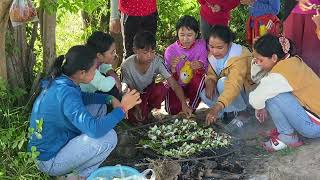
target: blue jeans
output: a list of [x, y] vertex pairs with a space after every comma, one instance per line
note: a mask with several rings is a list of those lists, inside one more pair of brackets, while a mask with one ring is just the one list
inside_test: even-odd
[[[248, 98], [245, 92], [243, 91], [241, 91], [239, 96], [236, 97], [232, 103], [228, 106], [224, 108], [223, 112], [239, 112], [245, 110], [247, 107], [248, 102]], [[219, 79], [217, 83], [217, 88], [213, 91], [215, 91], [215, 97], [214, 95], [213, 99], [208, 99], [210, 98], [206, 97], [205, 89], [204, 88], [200, 94], [201, 99], [204, 103], [210, 107], [212, 107], [217, 101], [219, 93], [220, 95], [224, 90], [224, 82], [226, 78], [227, 77], [223, 77]]]
[[[112, 130], [103, 136], [97, 139], [91, 138], [84, 134], [82, 134], [70, 140], [58, 153], [55, 157], [47, 161], [37, 161], [37, 165], [39, 170], [49, 175], [54, 176], [58, 176], [65, 175], [71, 173], [75, 173], [80, 176], [87, 177], [94, 171], [98, 168], [101, 163], [105, 160], [116, 146], [117, 142], [117, 136], [116, 131]], [[105, 106], [95, 105], [102, 108], [89, 110], [94, 116], [93, 111], [97, 111], [95, 116], [103, 115], [101, 114], [101, 109], [106, 110]]]
[[279, 133], [284, 134], [292, 134], [296, 130], [300, 134], [304, 136], [309, 138], [313, 138], [320, 137], [320, 126], [311, 121], [311, 120], [307, 114], [304, 109], [296, 98], [292, 93], [282, 93], [266, 101], [266, 108], [274, 123]]

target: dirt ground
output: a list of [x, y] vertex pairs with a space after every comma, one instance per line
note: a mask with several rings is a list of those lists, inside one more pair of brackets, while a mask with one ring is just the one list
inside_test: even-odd
[[[268, 121], [263, 124], [259, 124], [255, 117], [251, 114], [250, 118], [248, 118], [245, 128], [241, 131], [234, 135], [236, 140], [234, 147], [235, 151], [233, 157], [244, 169], [242, 179], [257, 180], [293, 180], [297, 179], [314, 180], [320, 179], [320, 140], [314, 139], [303, 139], [305, 145], [295, 149], [288, 149], [273, 153], [268, 153], [261, 148], [260, 144], [267, 139], [258, 134], [261, 132], [275, 127], [274, 126], [271, 120]], [[113, 156], [118, 160], [116, 161], [107, 161], [105, 165], [125, 164], [133, 166], [136, 162], [135, 160], [139, 158], [134, 149], [130, 148], [123, 148], [125, 149], [118, 148]], [[199, 120], [204, 120], [206, 107], [202, 103], [196, 113], [196, 118]], [[155, 118], [163, 118], [168, 116], [163, 109], [154, 113]], [[133, 159], [125, 158], [120, 160], [118, 157], [119, 154], [133, 154]], [[135, 167], [139, 169], [140, 167]], [[119, 144], [120, 148], [121, 144]]]

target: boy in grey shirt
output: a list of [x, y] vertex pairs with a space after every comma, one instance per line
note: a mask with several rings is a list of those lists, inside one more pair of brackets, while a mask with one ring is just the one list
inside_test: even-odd
[[[163, 59], [156, 55], [155, 51], [156, 45], [156, 40], [152, 33], [145, 31], [146, 32], [141, 32], [135, 35], [133, 43], [134, 51], [135, 54], [129, 57], [125, 61], [121, 66], [122, 81], [128, 84], [129, 89], [136, 89], [140, 92], [140, 96], [143, 102], [131, 110], [129, 112], [129, 120], [132, 124], [137, 125], [148, 123], [147, 117], [153, 108], [161, 109], [161, 104], [164, 100], [170, 87], [174, 90], [181, 103], [183, 113], [186, 113], [189, 117], [192, 112], [191, 108], [187, 105], [185, 97], [183, 91], [176, 81], [169, 72], [164, 64]], [[167, 82], [166, 84], [162, 83], [155, 83], [155, 79], [158, 74], [162, 75]]]

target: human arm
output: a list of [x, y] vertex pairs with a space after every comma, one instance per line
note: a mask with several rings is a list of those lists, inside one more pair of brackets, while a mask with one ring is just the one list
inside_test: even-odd
[[125, 83], [128, 87], [128, 88], [132, 89], [136, 89], [133, 85], [133, 81], [132, 83], [133, 79], [132, 76], [130, 76], [128, 72], [129, 70], [129, 68], [124, 64], [121, 65], [120, 73], [121, 71], [120, 78], [121, 82]]
[[[229, 73], [225, 75], [227, 76], [226, 77], [224, 81], [224, 88], [222, 92], [219, 96], [216, 103], [214, 105], [210, 110], [208, 114], [206, 119], [208, 124], [215, 122], [218, 117], [219, 112], [231, 104], [234, 99], [239, 95], [242, 88], [243, 88], [244, 80], [245, 80], [248, 68], [248, 62], [250, 58], [249, 54], [245, 53], [246, 54], [234, 58], [241, 58], [235, 61], [228, 69]], [[247, 51], [249, 50], [244, 50]]]
[[111, 11], [110, 16], [109, 31], [115, 33], [120, 33], [121, 29], [120, 19], [120, 15], [118, 5], [118, 0], [110, 0], [110, 7]]
[[174, 78], [172, 76], [167, 79], [169, 85], [173, 90], [180, 101], [182, 106], [182, 110], [188, 117], [191, 116], [192, 112], [192, 109], [187, 105], [184, 93], [182, 89]]
[[99, 93], [95, 93], [81, 92], [81, 97], [84, 105], [95, 104], [111, 104], [113, 96], [106, 94]]
[[260, 83], [255, 90], [252, 91], [249, 95], [249, 102], [255, 110], [256, 109], [264, 109], [265, 107], [265, 102], [269, 99], [274, 97], [281, 93], [294, 91], [293, 90], [293, 89], [285, 78], [281, 74], [275, 73], [271, 73], [261, 79]]
[[120, 92], [122, 89], [122, 87], [121, 82], [118, 76], [114, 71], [115, 70], [109, 70], [107, 73], [107, 74], [115, 79], [115, 82], [116, 86]]
[[205, 78], [205, 88], [206, 96], [210, 99], [212, 99], [214, 95], [214, 89], [216, 88], [216, 84], [218, 79], [218, 77], [212, 67], [213, 66], [209, 66], [208, 71]]
[[82, 100], [81, 96], [77, 93], [68, 93], [61, 97], [63, 105], [62, 106], [64, 115], [66, 116], [69, 121], [83, 133], [88, 135], [90, 137], [94, 138], [98, 138], [102, 136], [108, 132], [115, 127], [117, 123], [121, 121], [125, 116], [125, 112], [120, 107], [114, 108], [112, 112], [109, 113], [105, 116], [101, 117], [98, 119], [93, 116], [88, 111], [85, 105]]
[[113, 103], [114, 107], [113, 111], [104, 116], [97, 118], [93, 117], [90, 112], [89, 113], [83, 101], [80, 92], [72, 91], [68, 91], [67, 93], [63, 93], [62, 98], [61, 96], [62, 102], [61, 100], [64, 115], [68, 118], [68, 120], [82, 132], [93, 138], [98, 138], [102, 136], [108, 132], [115, 127], [118, 122], [119, 122], [124, 118], [127, 111], [137, 104], [141, 103], [140, 96], [135, 90], [130, 91], [124, 95], [120, 105]]
[[316, 33], [318, 37], [319, 41], [320, 39], [320, 11], [319, 13], [320, 10], [318, 9], [316, 10], [317, 14], [312, 17], [312, 19], [314, 22], [316, 26]]
[[164, 61], [167, 68], [172, 72], [170, 73], [175, 73], [176, 71], [176, 67], [180, 61], [181, 60], [182, 60], [187, 57], [184, 55], [179, 55], [175, 52], [174, 45], [173, 43], [172, 45], [171, 45], [165, 50], [164, 57], [165, 61]]

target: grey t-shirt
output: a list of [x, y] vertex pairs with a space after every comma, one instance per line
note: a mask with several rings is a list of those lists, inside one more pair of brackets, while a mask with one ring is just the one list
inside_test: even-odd
[[149, 68], [146, 72], [145, 74], [141, 74], [136, 68], [135, 61], [136, 55], [132, 55], [125, 60], [125, 62], [123, 62], [121, 66], [122, 80], [123, 82], [128, 84], [130, 88], [131, 87], [134, 88], [140, 92], [141, 92], [148, 86], [152, 83], [153, 83], [155, 79], [158, 74], [162, 75], [165, 79], [167, 79], [172, 76], [171, 75], [169, 71], [167, 70], [165, 64], [164, 66], [164, 61], [161, 57], [157, 56], [155, 58], [151, 63]]

